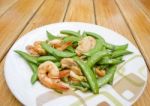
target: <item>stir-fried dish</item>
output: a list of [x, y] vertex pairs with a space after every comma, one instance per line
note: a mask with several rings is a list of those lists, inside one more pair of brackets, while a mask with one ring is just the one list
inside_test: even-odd
[[95, 33], [91, 32], [83, 32], [81, 35], [80, 31], [63, 30], [61, 31], [60, 32], [61, 36], [56, 36], [47, 31], [47, 35], [48, 39], [44, 41], [36, 41], [31, 45], [27, 45], [26, 49], [28, 53], [18, 50], [14, 51], [17, 53], [23, 58], [24, 58], [31, 68], [33, 72], [33, 74], [31, 78], [31, 83], [33, 84], [37, 81], [38, 81], [43, 85], [48, 88], [54, 89], [56, 91], [60, 92], [64, 92], [70, 90], [80, 90], [84, 92], [92, 91], [95, 95], [99, 93], [99, 88], [106, 84], [112, 84], [117, 65], [123, 62], [124, 62], [123, 57], [123, 56], [133, 53], [127, 50], [128, 46], [128, 44], [120, 45], [114, 45], [107, 42], [99, 35]]

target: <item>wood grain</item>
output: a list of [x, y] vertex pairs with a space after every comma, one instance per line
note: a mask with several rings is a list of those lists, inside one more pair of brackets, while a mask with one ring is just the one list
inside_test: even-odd
[[150, 20], [138, 6], [134, 0], [116, 0], [116, 1], [128, 24], [132, 32], [135, 39], [138, 43], [138, 45], [141, 51], [145, 58], [145, 60], [146, 60], [149, 67], [150, 69], [150, 45], [149, 47], [150, 43]]
[[0, 16], [6, 12], [10, 7], [18, 1], [19, 0], [0, 0]]
[[30, 31], [31, 31], [31, 30], [44, 25], [58, 22], [62, 22], [65, 15], [65, 11], [66, 12], [69, 1], [70, 0], [46, 0], [42, 7], [41, 8], [37, 13], [32, 19], [25, 29], [21, 34], [22, 35]]
[[95, 9], [96, 17], [96, 23], [99, 25], [112, 29], [112, 30], [117, 32], [123, 35], [135, 45], [136, 45], [131, 33], [126, 24], [114, 0], [94, 0]]
[[140, 7], [139, 8], [143, 9], [143, 10], [145, 13], [146, 14], [149, 16], [150, 19], [150, 0], [136, 0], [136, 4]]
[[[65, 14], [66, 8], [67, 10], [67, 5], [69, 2], [69, 0], [63, 0], [59, 1], [55, 0], [46, 0], [39, 10], [29, 23], [25, 29], [20, 35], [20, 37], [31, 30], [38, 27], [43, 25], [52, 23], [57, 22], [63, 21], [63, 18]], [[4, 106], [8, 106], [10, 104], [13, 106], [18, 106], [22, 104], [12, 95], [12, 94], [8, 88], [6, 84], [6, 82], [3, 75], [4, 59], [0, 64], [0, 89], [1, 93], [0, 98], [0, 105]], [[2, 101], [5, 100], [5, 102]], [[59, 7], [61, 8], [58, 8]]]
[[0, 51], [1, 49], [0, 56], [0, 60], [2, 60], [2, 59], [8, 50], [9, 48], [13, 43], [26, 25], [27, 23], [39, 7], [43, 2], [45, 0], [21, 0], [19, 1], [9, 10], [1, 17], [0, 18], [0, 37], [1, 35], [0, 42]]
[[94, 10], [93, 4], [92, 0], [71, 0], [70, 3], [65, 19], [65, 21], [73, 21], [84, 22], [91, 23], [95, 23]]

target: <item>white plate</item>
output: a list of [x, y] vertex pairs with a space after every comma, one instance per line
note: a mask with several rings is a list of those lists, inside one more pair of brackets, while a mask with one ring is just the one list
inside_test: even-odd
[[[147, 68], [142, 56], [141, 55], [138, 49], [128, 40], [121, 35], [103, 27], [95, 25], [85, 23], [69, 22], [64, 22], [66, 23], [61, 23], [53, 24], [41, 27], [34, 30], [26, 34], [18, 40], [16, 42], [12, 47], [9, 52], [6, 59], [5, 64], [4, 71], [5, 69], [5, 78], [8, 85], [11, 91], [19, 101], [25, 105], [31, 106], [40, 105], [48, 106], [50, 105], [65, 106], [69, 105], [73, 106], [82, 105], [86, 105], [91, 106], [98, 105], [100, 106], [105, 104], [108, 105], [130, 105], [134, 103], [141, 95], [143, 92], [146, 85], [147, 79]], [[128, 43], [129, 45], [128, 50], [132, 51], [134, 53], [131, 55], [125, 56], [125, 58], [123, 58], [127, 61], [118, 66], [118, 68], [115, 74], [114, 83], [113, 81], [113, 86], [107, 85], [103, 86], [105, 87], [100, 88], [100, 94], [96, 95], [94, 95], [91, 93], [83, 93], [79, 91], [76, 91], [75, 94], [68, 94], [62, 95], [58, 94], [52, 90], [48, 89], [43, 86], [38, 82], [34, 85], [31, 84], [30, 80], [32, 73], [31, 69], [29, 67], [26, 63], [19, 55], [14, 52], [14, 50], [20, 50], [25, 51], [25, 49], [26, 45], [31, 44], [35, 41], [39, 40], [43, 40], [47, 39], [46, 33], [46, 29], [47, 30], [52, 33], [58, 35], [60, 30], [64, 30], [63, 29], [77, 30], [94, 32], [99, 34], [108, 42], [119, 45], [120, 44], [124, 44]]]

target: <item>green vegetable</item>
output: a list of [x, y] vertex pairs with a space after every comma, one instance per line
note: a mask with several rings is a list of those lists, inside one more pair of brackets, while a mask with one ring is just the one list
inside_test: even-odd
[[56, 36], [47, 31], [46, 31], [48, 39], [51, 40], [59, 38], [59, 37]]
[[90, 88], [89, 84], [85, 82], [81, 82], [81, 85], [84, 87], [89, 89]]
[[37, 59], [37, 58], [28, 54], [24, 52], [19, 50], [15, 50], [16, 54], [17, 53], [23, 58], [27, 61], [37, 64], [38, 64]]
[[116, 70], [116, 65], [112, 66], [107, 70], [107, 72], [105, 76], [98, 79], [99, 88], [100, 87], [101, 87], [106, 84], [111, 80], [112, 80], [114, 74]]
[[128, 46], [128, 44], [122, 45], [115, 45], [108, 43], [105, 42], [104, 46], [108, 49], [113, 50], [125, 50]]
[[77, 42], [81, 39], [79, 37], [71, 36], [67, 36], [69, 37], [64, 37], [63, 41], [66, 42], [70, 41], [73, 42]]
[[58, 59], [53, 56], [41, 56], [37, 58], [37, 61], [40, 63], [47, 61], [56, 61]]
[[61, 30], [60, 32], [61, 34], [65, 34], [74, 36], [78, 36], [76, 37], [80, 36], [80, 32], [77, 32], [69, 30]]
[[38, 79], [38, 74], [37, 76], [38, 72], [38, 66], [36, 64], [29, 62], [28, 63], [29, 65], [32, 70], [33, 73], [31, 79], [31, 83], [34, 84]]
[[123, 60], [117, 59], [104, 58], [98, 62], [100, 63], [98, 64], [119, 64], [123, 62]]
[[114, 58], [121, 56], [127, 55], [133, 53], [127, 50], [117, 50], [113, 52], [111, 57]]
[[98, 39], [102, 42], [105, 43], [104, 37], [103, 39], [100, 35], [99, 35], [95, 33], [91, 32], [86, 32], [86, 35], [94, 37]]
[[80, 67], [86, 78], [89, 84], [91, 89], [94, 94], [98, 94], [99, 92], [98, 84], [96, 78], [94, 74], [88, 65], [83, 62], [83, 61], [78, 58], [74, 58], [74, 59]]
[[42, 48], [48, 52], [49, 53], [53, 55], [55, 55], [59, 57], [72, 57], [76, 55], [75, 53], [68, 52], [62, 51], [58, 51], [60, 50], [55, 49], [49, 45], [45, 42], [42, 42], [41, 44]]
[[110, 54], [110, 52], [108, 51], [99, 51], [97, 52], [90, 57], [88, 59], [87, 63], [90, 68], [94, 66], [94, 64], [98, 62], [99, 60], [100, 62], [100, 59], [104, 56], [106, 56]]
[[93, 48], [89, 51], [85, 53], [84, 54], [84, 55], [89, 56], [90, 56], [99, 51], [102, 50], [103, 46], [103, 42], [101, 42], [98, 38], [96, 41], [96, 44], [94, 48]]
[[60, 62], [55, 62], [55, 64], [58, 68], [59, 67], [61, 66]]

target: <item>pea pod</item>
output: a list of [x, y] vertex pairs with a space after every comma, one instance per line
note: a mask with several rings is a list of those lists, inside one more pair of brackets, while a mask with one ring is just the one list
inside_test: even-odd
[[71, 46], [70, 46], [66, 49], [71, 52], [75, 52], [75, 49]]
[[37, 60], [40, 64], [41, 63], [47, 61], [56, 61], [58, 59], [53, 56], [40, 56], [42, 57], [38, 57]]
[[47, 36], [49, 40], [51, 40], [59, 38], [59, 37], [56, 36], [47, 31], [46, 32]]
[[55, 49], [49, 45], [45, 42], [42, 42], [41, 44], [42, 48], [48, 52], [49, 53], [53, 55], [55, 55], [59, 57], [72, 57], [76, 55], [75, 53], [72, 53], [64, 51], [60, 51], [56, 49]]
[[31, 83], [34, 84], [38, 79], [38, 66], [36, 64], [29, 62], [28, 63], [33, 72], [31, 79]]
[[117, 59], [104, 58], [98, 62], [100, 63], [98, 64], [119, 64], [123, 62], [123, 60]]
[[129, 44], [121, 45], [115, 45], [108, 43], [105, 42], [104, 46], [108, 49], [113, 50], [123, 50], [127, 49], [128, 45]]
[[92, 36], [98, 39], [102, 42], [105, 43], [104, 37], [103, 39], [99, 34], [98, 34], [91, 32], [86, 32], [86, 35], [91, 36]]
[[114, 58], [121, 56], [127, 55], [133, 53], [131, 51], [125, 50], [117, 50], [113, 52], [111, 57]]
[[79, 37], [80, 36], [80, 32], [77, 32], [69, 30], [61, 30], [60, 32], [61, 34], [65, 34], [75, 36]]
[[16, 54], [17, 53], [23, 58], [27, 61], [37, 64], [38, 64], [37, 59], [37, 58], [28, 54], [24, 52], [19, 50], [15, 50]]
[[59, 67], [61, 66], [60, 62], [55, 62], [55, 64], [58, 68]]
[[94, 48], [89, 51], [85, 53], [84, 54], [84, 55], [89, 56], [90, 56], [99, 51], [103, 48], [103, 42], [101, 42], [98, 38], [96, 41], [96, 44]]
[[89, 84], [91, 89], [94, 94], [98, 94], [99, 92], [98, 84], [95, 76], [93, 72], [88, 65], [78, 58], [74, 58], [74, 59], [80, 67], [86, 78]]
[[99, 60], [100, 62], [100, 59], [104, 56], [106, 56], [110, 54], [110, 52], [108, 51], [99, 51], [97, 52], [90, 57], [88, 58], [87, 63], [90, 68], [94, 66], [94, 64], [98, 62]]
[[67, 36], [69, 37], [64, 37], [63, 41], [66, 42], [70, 41], [73, 42], [77, 42], [81, 39], [79, 37], [71, 36]]
[[98, 83], [99, 87], [101, 87], [109, 82], [112, 78], [116, 70], [116, 65], [112, 66], [107, 70], [107, 72], [105, 76], [98, 79]]

